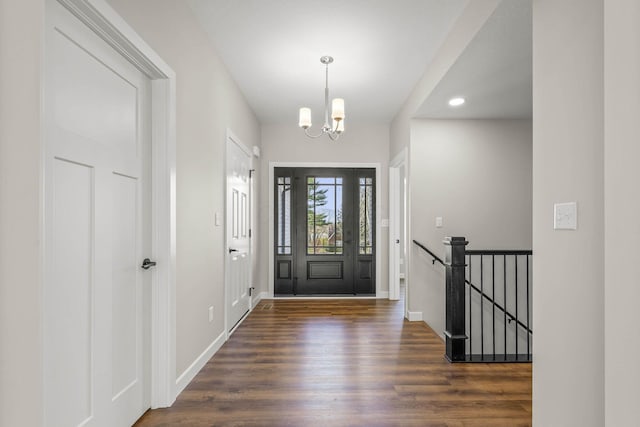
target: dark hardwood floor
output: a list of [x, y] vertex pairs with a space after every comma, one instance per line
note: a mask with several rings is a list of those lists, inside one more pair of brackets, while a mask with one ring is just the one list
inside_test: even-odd
[[491, 426], [531, 426], [531, 364], [449, 364], [443, 358], [444, 346], [439, 337], [422, 322], [403, 321], [403, 303], [384, 300], [263, 300], [237, 329], [230, 339], [208, 363], [170, 409], [148, 411], [136, 426]]

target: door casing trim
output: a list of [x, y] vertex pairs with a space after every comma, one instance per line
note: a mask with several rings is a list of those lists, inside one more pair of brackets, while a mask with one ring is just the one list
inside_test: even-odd
[[[400, 218], [400, 210], [394, 207], [392, 201], [396, 201], [404, 203], [404, 224], [409, 236], [409, 226], [408, 205], [409, 203], [408, 190], [409, 185], [408, 174], [409, 163], [408, 150], [405, 146], [390, 162], [389, 167], [389, 275], [389, 295], [390, 299], [399, 299], [400, 290], [399, 287], [399, 281], [400, 273], [395, 268], [395, 259], [396, 251], [400, 249], [395, 245], [393, 241], [395, 237], [391, 234], [401, 234], [401, 230], [399, 230]], [[404, 306], [405, 318], [409, 317], [408, 305], [409, 295], [409, 279], [410, 251], [406, 251], [404, 260], [405, 272], [405, 291]], [[399, 179], [405, 178], [404, 200], [399, 200]], [[404, 176], [399, 176], [399, 169], [404, 166]]]
[[[157, 261], [157, 266], [152, 275], [150, 334], [151, 338], [151, 370], [150, 386], [151, 408], [169, 407], [176, 400], [176, 312], [175, 308], [176, 258], [176, 91], [176, 75], [169, 65], [125, 22], [105, 0], [50, 0], [57, 1], [142, 72], [151, 80], [152, 102], [151, 106], [152, 182], [152, 203], [151, 257]], [[44, 271], [45, 245], [41, 245], [41, 271]], [[41, 236], [44, 243], [46, 229], [44, 223], [41, 227]], [[41, 188], [40, 200], [45, 200], [44, 184]], [[41, 125], [43, 135], [47, 135], [44, 120]], [[41, 77], [44, 88], [46, 77], [44, 72]], [[43, 143], [41, 157], [45, 156], [45, 147]], [[44, 287], [40, 291], [44, 296]]]
[[[275, 168], [283, 167], [298, 168], [368, 168], [375, 169], [376, 183], [376, 213], [382, 212], [381, 193], [381, 163], [325, 162], [269, 162], [269, 206], [268, 229], [269, 266], [268, 267], [268, 298], [274, 299], [274, 255], [273, 251], [274, 243], [274, 211], [275, 205], [273, 187], [274, 189], [274, 172]], [[377, 214], [376, 222], [376, 298], [388, 298], [388, 292], [380, 290], [381, 274], [381, 251], [377, 249], [381, 234], [381, 220]], [[289, 298], [297, 298], [295, 297], [286, 297]]]

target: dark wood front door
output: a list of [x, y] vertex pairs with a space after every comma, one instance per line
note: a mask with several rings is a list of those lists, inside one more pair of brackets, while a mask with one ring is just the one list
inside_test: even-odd
[[304, 295], [375, 294], [375, 169], [327, 168], [275, 168], [275, 258], [275, 295]]

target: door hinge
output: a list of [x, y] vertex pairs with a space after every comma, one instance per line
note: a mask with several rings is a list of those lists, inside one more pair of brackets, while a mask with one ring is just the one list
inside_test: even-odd
[[253, 291], [256, 289], [253, 287], [249, 287], [249, 296], [252, 296], [253, 295]]
[[248, 234], [249, 238], [253, 237], [252, 236], [252, 231], [250, 228]]

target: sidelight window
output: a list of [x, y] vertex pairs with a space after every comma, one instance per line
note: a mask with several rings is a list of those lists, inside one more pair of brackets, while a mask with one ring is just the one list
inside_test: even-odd
[[374, 212], [373, 199], [373, 178], [359, 178], [359, 254], [373, 254], [373, 216]]
[[292, 253], [291, 234], [291, 177], [277, 177], [277, 202], [278, 206], [277, 217], [277, 253], [281, 255], [289, 255]]

